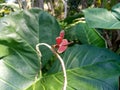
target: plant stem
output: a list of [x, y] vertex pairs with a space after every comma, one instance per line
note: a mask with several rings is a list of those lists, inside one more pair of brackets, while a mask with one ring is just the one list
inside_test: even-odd
[[42, 64], [41, 59], [42, 55], [40, 51], [39, 50], [39, 44], [37, 44], [36, 47], [37, 52], [40, 59], [40, 79], [42, 76]]
[[64, 18], [68, 17], [67, 16], [67, 0], [62, 0], [62, 1], [64, 5]]
[[21, 0], [17, 0], [18, 4], [20, 9], [22, 9], [22, 4]]
[[[57, 57], [59, 60], [61, 64], [64, 76], [64, 85], [62, 90], [66, 90], [67, 84], [67, 77], [65, 65], [63, 60], [59, 54], [54, 50], [54, 48], [49, 45], [45, 43], [40, 43], [36, 45], [36, 49], [40, 57], [42, 56], [40, 50], [39, 51], [39, 46], [43, 45], [48, 47]], [[40, 71], [41, 71], [41, 70], [40, 69]]]
[[34, 0], [32, 0], [31, 7], [34, 7]]
[[35, 87], [38, 75], [38, 73], [35, 77], [35, 82], [33, 84], [33, 90], [37, 90], [36, 89]]
[[111, 50], [113, 49], [113, 46], [110, 38], [107, 31], [104, 30], [103, 32], [104, 32], [106, 40], [108, 45]]

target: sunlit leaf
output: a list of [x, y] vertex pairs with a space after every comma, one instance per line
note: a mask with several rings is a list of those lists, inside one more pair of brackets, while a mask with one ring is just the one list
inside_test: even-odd
[[[120, 68], [119, 63], [113, 60], [110, 61], [98, 63], [91, 65], [90, 65], [83, 67], [78, 68], [70, 69], [67, 70], [67, 75], [68, 81], [67, 90], [118, 90], [118, 78], [120, 74]], [[35, 90], [61, 90], [63, 86], [63, 73], [55, 73], [57, 74], [48, 75], [44, 77], [40, 80], [38, 80], [35, 84]], [[32, 86], [27, 89], [28, 90], [32, 90], [33, 88]]]
[[[0, 19], [0, 63], [0, 89], [3, 90], [23, 90], [33, 83], [34, 83], [35, 79], [35, 76], [39, 73], [40, 69], [40, 57], [39, 59], [35, 49], [36, 44], [37, 44], [40, 42], [46, 43], [51, 44], [49, 45], [55, 44], [55, 38], [59, 35], [60, 29], [58, 24], [54, 17], [53, 17], [47, 13], [38, 9], [33, 9], [29, 10], [26, 10], [13, 13], [13, 14]], [[41, 52], [43, 56], [42, 60], [45, 60], [42, 65], [44, 65], [50, 58], [52, 54], [50, 56], [49, 53], [50, 51], [45, 47], [42, 48]], [[43, 48], [46, 48], [45, 51]]]
[[115, 9], [114, 7], [114, 10], [111, 11], [115, 11], [116, 15], [112, 13], [113, 12], [106, 10], [108, 9], [98, 8], [91, 8], [83, 10], [84, 16], [85, 14], [85, 19], [88, 25], [93, 28], [98, 28], [113, 29], [120, 29], [120, 21], [117, 17], [116, 19], [116, 16], [119, 16], [119, 11], [118, 13], [119, 6], [117, 9], [117, 5]]
[[[104, 48], [100, 48], [88, 45], [75, 45], [73, 46], [68, 48], [67, 50], [63, 55], [63, 59], [65, 63], [67, 69], [72, 69], [78, 67], [82, 67], [93, 64], [100, 62], [111, 60], [115, 60], [120, 61], [120, 56], [115, 54], [115, 53], [112, 52]], [[61, 71], [61, 66], [59, 60], [56, 60], [56, 61], [53, 66], [50, 70], [49, 72], [51, 73], [55, 73], [56, 72]]]
[[82, 43], [83, 44], [87, 44], [96, 46], [101, 47], [106, 47], [106, 42], [103, 38], [95, 29], [91, 28], [85, 23], [77, 23], [79, 24], [75, 24], [74, 26], [69, 27], [66, 31], [66, 38], [71, 41], [75, 41], [76, 40]]

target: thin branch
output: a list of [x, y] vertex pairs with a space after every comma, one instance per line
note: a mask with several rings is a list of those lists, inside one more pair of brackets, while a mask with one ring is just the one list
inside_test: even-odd
[[44, 10], [44, 0], [37, 0], [37, 2], [36, 2], [39, 8], [42, 8], [40, 9]]
[[18, 4], [20, 9], [22, 9], [22, 5], [21, 0], [17, 0]]
[[40, 79], [42, 76], [42, 64], [41, 59], [42, 55], [39, 49], [39, 44], [36, 45], [36, 50], [40, 59]]
[[34, 0], [32, 0], [31, 7], [34, 7]]
[[38, 74], [36, 74], [34, 83], [33, 84], [33, 90], [36, 90], [36, 86], [35, 88], [36, 85], [36, 81], [37, 81]]
[[62, 90], [66, 90], [67, 84], [67, 76], [64, 62], [60, 55], [53, 49], [55, 48], [53, 48], [49, 45], [45, 43], [40, 43], [36, 45], [36, 49], [40, 57], [42, 56], [40, 50], [39, 51], [39, 46], [42, 46], [43, 45], [47, 47], [56, 55], [59, 60], [61, 64], [64, 76], [64, 85]]
[[28, 9], [31, 9], [31, 4], [32, 6], [31, 1], [32, 0], [25, 0], [26, 2], [26, 7], [24, 8]]
[[113, 47], [112, 49], [112, 43], [110, 38], [107, 32], [107, 31], [104, 30], [105, 37], [109, 47], [112, 51]]
[[52, 9], [52, 15], [55, 16], [55, 13], [54, 8], [52, 2], [52, 0], [48, 0], [50, 1], [51, 11]]
[[67, 16], [67, 0], [62, 0], [62, 1], [64, 5], [64, 18], [68, 17]]

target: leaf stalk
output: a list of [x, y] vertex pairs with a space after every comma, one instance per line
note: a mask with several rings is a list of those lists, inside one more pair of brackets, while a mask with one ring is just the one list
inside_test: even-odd
[[[48, 47], [56, 56], [59, 59], [60, 62], [62, 67], [63, 73], [64, 74], [64, 85], [63, 85], [63, 89], [62, 90], [66, 90], [67, 87], [67, 74], [66, 74], [66, 68], [65, 68], [65, 65], [63, 60], [60, 55], [59, 55], [53, 47], [45, 43], [39, 43], [36, 45], [36, 50], [37, 50], [39, 57], [42, 57], [42, 55], [39, 49], [39, 46], [45, 45], [44, 46]], [[41, 63], [41, 62], [40, 63]], [[40, 68], [41, 69], [41, 68]], [[40, 71], [41, 71], [41, 70]]]

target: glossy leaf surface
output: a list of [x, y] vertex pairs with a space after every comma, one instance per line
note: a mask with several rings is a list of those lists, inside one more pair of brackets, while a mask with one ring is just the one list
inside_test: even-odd
[[76, 40], [82, 43], [83, 44], [87, 44], [96, 46], [101, 47], [106, 47], [106, 42], [103, 38], [95, 29], [91, 28], [85, 23], [79, 23], [75, 25], [70, 27], [66, 30], [66, 38], [71, 41], [75, 41]]
[[[120, 74], [120, 67], [118, 63], [113, 60], [110, 60], [112, 61], [97, 63], [98, 64], [89, 65], [85, 67], [76, 68], [72, 69], [68, 69], [67, 72], [68, 83], [67, 90], [117, 90], [118, 88], [118, 82], [117, 84], [118, 77]], [[37, 82], [36, 81], [35, 90], [40, 90], [38, 89], [45, 90], [61, 90], [63, 85], [62, 83], [63, 81], [63, 73], [57, 73], [55, 74], [46, 76]], [[32, 90], [33, 87], [30, 87], [26, 90]]]
[[[14, 13], [13, 15], [5, 17], [1, 19], [0, 20], [0, 27], [1, 25], [0, 32], [0, 89], [3, 90], [22, 90], [30, 85], [34, 80], [34, 78], [38, 71], [40, 66], [39, 64], [39, 60], [35, 50], [35, 45], [37, 44], [38, 40], [38, 34], [37, 36], [38, 30], [38, 13], [41, 11], [38, 9], [33, 9], [31, 10], [22, 12], [22, 11], [17, 12], [19, 13]], [[33, 24], [33, 20], [35, 21]], [[33, 26], [36, 25], [36, 27]]]
[[[93, 47], [95, 46], [83, 45], [74, 45], [76, 46], [69, 47], [65, 53], [64, 52], [63, 59], [65, 63], [67, 71], [71, 71], [78, 68], [81, 70], [76, 71], [76, 73], [67, 73], [68, 77], [68, 82], [69, 82], [69, 80], [74, 83], [78, 83], [77, 84], [67, 83], [71, 85], [68, 86], [74, 85], [71, 87], [73, 87], [72, 89], [70, 88], [67, 90], [74, 90], [74, 88], [80, 90], [78, 89], [87, 90], [110, 90], [117, 90], [118, 88], [118, 78], [120, 74], [119, 70], [117, 70], [118, 69], [120, 69], [119, 64], [120, 62], [120, 56], [119, 56], [108, 50], [103, 48]], [[51, 69], [48, 73], [48, 77], [49, 75], [50, 74], [55, 74], [61, 71], [62, 71], [61, 68], [60, 62], [57, 60], [56, 61]], [[88, 71], [85, 71], [85, 73], [89, 73], [88, 74], [81, 76], [82, 73], [84, 73], [84, 69], [82, 72], [81, 69], [82, 68], [88, 68]], [[77, 79], [79, 78], [72, 76], [74, 77], [69, 77], [72, 74], [82, 78]], [[118, 76], [116, 73], [115, 75], [116, 69], [118, 73]], [[118, 65], [117, 67], [114, 67], [117, 63]], [[108, 78], [110, 74], [110, 78], [108, 80], [107, 76]], [[91, 74], [92, 70], [94, 73]], [[114, 73], [114, 74], [112, 77], [111, 75]], [[113, 66], [113, 68], [113, 69], [110, 67]], [[112, 73], [111, 70], [112, 70], [114, 71]], [[61, 79], [57, 79], [60, 80], [61, 82]], [[99, 69], [97, 68], [98, 66], [99, 68]], [[105, 69], [109, 68], [108, 69], [108, 70]], [[55, 77], [54, 79], [56, 80]], [[97, 80], [98, 82], [95, 81]], [[112, 83], [114, 84], [109, 84]], [[95, 68], [94, 66], [95, 64]], [[73, 79], [71, 78], [75, 78]], [[75, 81], [73, 80], [75, 79]], [[90, 82], [89, 80], [90, 78]], [[113, 81], [114, 79], [115, 81]], [[101, 85], [100, 83], [101, 81]], [[92, 75], [94, 76], [91, 76]], [[97, 75], [99, 76], [96, 76]], [[103, 78], [105, 79], [102, 79]], [[116, 77], [116, 80], [115, 79]]]
[[[55, 19], [47, 13], [38, 9], [32, 9], [28, 11], [27, 10], [23, 11], [19, 11], [1, 19], [0, 20], [0, 63], [0, 89], [3, 90], [22, 90], [29, 86], [32, 82], [33, 84], [36, 74], [39, 72], [40, 68], [39, 59], [36, 52], [35, 47], [37, 43], [44, 41], [44, 43], [46, 42], [50, 44], [54, 44], [57, 33], [59, 34], [59, 30], [60, 30]], [[49, 53], [50, 51], [47, 52], [48, 48], [47, 47], [46, 53]], [[46, 55], [45, 58], [51, 57]], [[45, 50], [41, 50], [42, 54], [44, 51]], [[47, 18], [47, 22], [45, 17], [50, 17], [48, 18]], [[48, 61], [46, 59], [46, 62], [42, 62], [45, 63]], [[52, 24], [53, 22], [53, 26], [51, 26]]]
[[[112, 52], [104, 48], [100, 48], [92, 46], [86, 45], [75, 45], [73, 46], [68, 48], [67, 50], [63, 55], [63, 59], [65, 63], [67, 69], [72, 69], [78, 67], [83, 67], [89, 65], [95, 64], [95, 63], [107, 61], [111, 60], [115, 60], [120, 61], [120, 56], [115, 54], [115, 53]], [[60, 71], [61, 71], [61, 67], [59, 62], [57, 59], [50, 71], [50, 73], [54, 73]]]
[[118, 15], [119, 17], [119, 13], [118, 8], [119, 10], [118, 4], [116, 7], [115, 5], [112, 11], [108, 11], [107, 9], [99, 8], [91, 8], [83, 10], [84, 16], [85, 14], [85, 19], [88, 25], [93, 28], [98, 28], [113, 29], [120, 29], [120, 21]]

